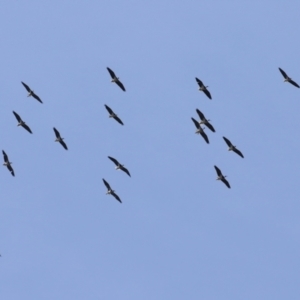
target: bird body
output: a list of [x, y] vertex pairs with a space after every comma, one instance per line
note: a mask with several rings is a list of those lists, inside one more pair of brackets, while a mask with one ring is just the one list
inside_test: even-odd
[[127, 175], [131, 177], [131, 176], [127, 168], [125, 168], [123, 164], [122, 166], [115, 158], [108, 156], [109, 159], [114, 162], [116, 166], [115, 168], [116, 170], [120, 170], [124, 171]]
[[284, 82], [288, 82], [297, 87], [298, 88], [300, 88], [300, 87], [296, 82], [291, 79], [293, 78], [290, 78], [280, 67], [279, 70], [283, 76], [284, 78]]
[[107, 181], [103, 178], [102, 180], [103, 180], [105, 187], [106, 185], [107, 190], [106, 194], [111, 195], [117, 200], [121, 203], [122, 203], [121, 199], [119, 197], [115, 192], [114, 189], [113, 191]]
[[53, 129], [55, 133], [56, 137], [55, 142], [58, 142], [63, 146], [65, 150], [68, 150], [67, 146], [63, 140], [63, 139], [60, 135], [59, 131], [55, 128], [53, 126]]
[[206, 142], [208, 144], [209, 144], [209, 140], [205, 132], [204, 131], [205, 128], [202, 128], [199, 123], [200, 122], [198, 122], [193, 118], [191, 118], [195, 125], [197, 129], [195, 133], [198, 134], [200, 134]]
[[241, 151], [236, 148], [236, 146], [235, 146], [225, 137], [223, 137], [224, 141], [225, 141], [229, 148], [228, 147], [228, 151], [232, 151], [239, 155], [240, 157], [244, 158], [244, 157]]
[[3, 166], [6, 166], [11, 173], [13, 177], [14, 175], [15, 177], [14, 171], [11, 165], [13, 163], [11, 162], [10, 162], [8, 157], [4, 150], [2, 150], [4, 161]]
[[13, 113], [15, 116], [18, 122], [17, 126], [21, 126], [30, 133], [32, 134], [32, 132], [28, 125], [25, 123], [17, 113], [13, 111]]
[[28, 96], [26, 97], [30, 97], [31, 96], [37, 100], [41, 103], [43, 103], [39, 97], [35, 94], [33, 90], [31, 90], [29, 86], [23, 82], [21, 82], [22, 84], [28, 92]]
[[124, 86], [119, 79], [111, 69], [107, 67], [107, 69], [111, 77], [111, 81], [112, 83], [116, 83], [124, 92], [126, 91]]
[[113, 118], [119, 123], [122, 125], [124, 125], [122, 121], [113, 111], [110, 107], [105, 104], [105, 107], [109, 113], [109, 117], [112, 118]]
[[210, 99], [212, 99], [211, 95], [207, 88], [209, 86], [205, 86], [201, 80], [200, 80], [196, 77], [195, 77], [197, 84], [198, 82], [199, 87], [199, 91], [203, 91], [206, 96]]
[[214, 166], [214, 167], [216, 171], [218, 176], [216, 180], [220, 180], [221, 181], [229, 188], [231, 188], [229, 182], [224, 178], [228, 176], [224, 176], [221, 171], [217, 166]]

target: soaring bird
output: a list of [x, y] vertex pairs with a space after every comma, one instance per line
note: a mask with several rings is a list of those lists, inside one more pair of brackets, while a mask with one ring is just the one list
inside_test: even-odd
[[55, 142], [59, 142], [65, 149], [66, 150], [68, 150], [67, 146], [63, 140], [64, 138], [61, 137], [59, 131], [55, 128], [53, 128], [54, 132], [55, 132], [56, 138]]
[[28, 125], [26, 125], [26, 124], [17, 113], [13, 111], [13, 113], [15, 116], [18, 122], [17, 126], [21, 126], [25, 129], [30, 133], [32, 134], [32, 132]]
[[223, 137], [224, 141], [225, 141], [229, 148], [228, 147], [228, 151], [232, 151], [234, 152], [243, 158], [244, 158], [243, 154], [235, 147], [237, 146], [235, 146], [225, 137]]
[[196, 109], [196, 111], [199, 116], [199, 118], [202, 120], [198, 123], [201, 125], [202, 124], [206, 125], [206, 127], [208, 127], [211, 131], [215, 132], [215, 130], [213, 126], [208, 122], [211, 120], [206, 119], [203, 113], [198, 109]]
[[199, 123], [200, 122], [198, 122], [193, 118], [191, 118], [195, 125], [197, 129], [195, 133], [198, 134], [199, 134], [203, 137], [207, 144], [208, 143], [209, 145], [209, 140], [207, 136], [204, 131], [205, 128], [202, 128]]
[[195, 76], [196, 82], [197, 82], [199, 86], [199, 90], [204, 92], [206, 96], [210, 99], [212, 99], [211, 95], [209, 91], [207, 89], [208, 86], [205, 86], [201, 80], [200, 80], [196, 77]]
[[107, 67], [107, 69], [112, 79], [111, 78], [111, 82], [113, 82], [117, 84], [124, 92], [126, 91], [124, 86], [119, 79], [111, 69]]
[[218, 176], [217, 180], [219, 180], [223, 182], [229, 189], [230, 187], [230, 186], [228, 182], [228, 181], [224, 178], [228, 176], [224, 176], [221, 171], [217, 166], [214, 166], [214, 167], [216, 171]]
[[105, 104], [105, 107], [109, 113], [109, 117], [112, 118], [113, 118], [119, 123], [122, 125], [124, 125], [120, 118], [116, 115], [110, 107]]
[[127, 175], [131, 177], [130, 173], [129, 173], [128, 169], [125, 168], [123, 164], [122, 166], [115, 158], [108, 156], [109, 159], [114, 162], [116, 166], [115, 169], [118, 170], [118, 169], [124, 171], [126, 174], [127, 172]]
[[280, 68], [279, 69], [279, 70], [283, 76], [284, 78], [284, 82], [288, 82], [297, 87], [298, 88], [300, 88], [300, 86], [294, 81]]
[[109, 194], [115, 197], [117, 201], [118, 200], [121, 204], [122, 203], [121, 199], [119, 197], [115, 192], [115, 191], [111, 189], [110, 185], [108, 183], [104, 178], [103, 181], [107, 189], [106, 195], [107, 194]]
[[11, 165], [13, 163], [11, 162], [10, 162], [7, 155], [4, 150], [2, 150], [4, 161], [3, 165], [7, 167], [10, 172], [11, 172], [12, 176], [15, 176], [14, 171]]
[[28, 97], [29, 97], [31, 96], [37, 100], [41, 103], [43, 103], [39, 97], [35, 94], [33, 90], [31, 90], [29, 86], [23, 82], [21, 82], [28, 92]]

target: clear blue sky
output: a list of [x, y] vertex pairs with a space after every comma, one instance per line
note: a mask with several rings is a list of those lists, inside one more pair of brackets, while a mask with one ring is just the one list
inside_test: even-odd
[[[13, 178], [5, 167], [0, 168], [0, 254], [0, 298], [4, 300], [120, 299], [125, 300], [195, 299], [218, 300], [279, 299], [298, 300], [300, 296], [299, 256], [300, 212], [300, 143], [298, 131], [300, 127], [300, 90], [283, 81], [278, 66], [300, 83], [299, 1], [239, 1], [2, 1], [0, 15], [1, 39], [0, 142], [13, 164], [17, 176]], [[196, 108], [200, 109], [216, 128], [216, 134], [204, 129], [210, 140], [209, 146], [195, 132], [191, 117], [197, 118]], [[111, 82], [106, 67], [112, 68], [126, 86], [125, 94]], [[108, 180], [122, 200], [122, 205], [107, 194], [101, 178]], [[221, 136], [229, 138], [244, 153], [244, 159], [229, 151]], [[33, 131], [32, 135], [17, 126], [12, 110], [20, 114]], [[116, 158], [128, 168], [132, 177], [114, 169], [108, 155]], [[229, 177], [231, 189], [216, 180], [215, 164]], [[103, 104], [109, 105], [123, 120], [124, 127], [109, 118]], [[197, 87], [195, 76], [208, 85], [213, 98], [209, 100]], [[53, 127], [59, 129], [69, 148], [68, 152], [55, 142]], [[43, 100], [43, 105], [27, 95], [21, 81], [27, 83]]]

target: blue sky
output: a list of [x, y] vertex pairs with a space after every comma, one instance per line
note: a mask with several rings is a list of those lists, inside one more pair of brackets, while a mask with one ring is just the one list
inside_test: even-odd
[[[300, 84], [299, 2], [270, 1], [132, 1], [54, 1], [2, 2], [0, 14], [1, 37], [0, 142], [13, 164], [16, 176], [12, 177], [6, 168], [1, 168], [0, 238], [0, 298], [5, 300], [60, 299], [245, 299], [299, 299], [300, 168], [299, 157], [300, 143], [296, 133], [300, 123], [300, 90], [283, 81], [278, 66]], [[196, 108], [200, 109], [216, 128], [216, 134], [205, 129], [210, 141], [208, 146], [196, 132], [190, 117], [197, 118]], [[113, 69], [127, 88], [125, 93], [111, 82], [106, 67]], [[116, 170], [107, 156], [115, 157], [129, 169], [132, 177]], [[229, 151], [221, 136], [229, 138], [244, 154], [244, 159]], [[16, 125], [13, 109], [23, 118], [33, 131], [32, 135]], [[232, 186], [230, 190], [216, 179], [214, 164], [220, 168]], [[122, 205], [106, 193], [102, 178], [106, 179], [122, 200]], [[209, 100], [197, 87], [195, 76], [208, 85], [213, 99]], [[43, 104], [27, 96], [21, 81], [26, 83], [42, 98]], [[53, 127], [58, 129], [69, 147], [68, 152], [55, 142]], [[124, 121], [123, 127], [109, 117], [104, 105], [109, 105]]]

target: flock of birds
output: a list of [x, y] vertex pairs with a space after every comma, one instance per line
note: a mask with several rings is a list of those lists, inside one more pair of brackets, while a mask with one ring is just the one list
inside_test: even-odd
[[[206, 142], [208, 144], [209, 144], [209, 140], [205, 132], [204, 131], [205, 127], [201, 127], [202, 124], [209, 128], [212, 132], [216, 132], [215, 131], [214, 127], [210, 124], [210, 120], [206, 119], [204, 114], [198, 109], [196, 109], [196, 111], [200, 119], [200, 121], [195, 120], [193, 117], [191, 118], [194, 124], [197, 129], [195, 133], [201, 135]], [[228, 147], [228, 150], [234, 152], [241, 157], [244, 158], [244, 157], [241, 151], [237, 149], [237, 147], [232, 144], [230, 140], [223, 136], [223, 138]], [[199, 90], [203, 92], [211, 101], [212, 98], [211, 93], [208, 91], [207, 86], [204, 85], [203, 82], [196, 77], [196, 81], [199, 87]], [[217, 175], [217, 180], [219, 180], [223, 182], [228, 188], [231, 188], [229, 183], [226, 179], [226, 176], [223, 175], [220, 169], [216, 166], [213, 167], [215, 168]], [[294, 81], [280, 68], [279, 69], [280, 72], [284, 78], [284, 82], [288, 82], [298, 88], [300, 88], [300, 86]]]
[[[200, 119], [198, 122], [195, 118], [191, 118], [194, 124], [197, 129], [195, 133], [201, 135], [208, 145], [209, 144], [209, 140], [204, 130], [205, 128], [200, 125], [204, 125], [209, 128], [212, 132], [216, 132], [214, 128], [210, 123], [208, 118], [207, 120], [205, 116], [199, 109], [195, 109]], [[107, 69], [111, 77], [111, 82], [116, 84], [125, 92], [126, 90], [123, 84], [111, 69], [107, 67]], [[228, 150], [234, 152], [241, 157], [244, 158], [244, 157], [241, 151], [237, 149], [237, 147], [232, 144], [230, 140], [223, 136], [223, 138], [228, 147]], [[111, 187], [107, 181], [103, 177], [103, 182], [107, 189], [106, 194], [111, 195], [122, 204], [122, 202], [120, 198]], [[13, 113], [18, 122], [17, 126], [21, 126], [22, 127], [31, 134], [33, 133], [30, 128], [22, 119], [19, 114], [13, 111]], [[124, 172], [131, 177], [131, 176], [127, 168], [126, 168], [116, 159], [110, 156], [107, 157], [116, 165], [115, 170], [120, 170]], [[10, 162], [8, 156], [4, 150], [2, 150], [4, 162], [3, 165], [7, 167], [13, 177], [15, 173], [12, 167], [12, 162]], [[203, 82], [196, 77], [196, 81], [199, 87], [199, 90], [203, 92], [210, 100], [212, 97], [206, 86], [203, 83]], [[59, 142], [65, 150], [69, 150], [64, 140], [61, 136], [59, 131], [54, 127], [53, 128], [56, 137], [55, 142]], [[218, 167], [214, 165], [217, 175], [217, 180], [222, 181], [230, 189], [230, 185], [226, 178]], [[110, 107], [105, 104], [105, 107], [109, 114], [109, 117], [115, 119], [119, 124], [124, 125], [121, 119], [117, 115]], [[43, 103], [39, 96], [35, 94], [33, 90], [29, 86], [23, 82], [21, 82], [27, 91], [29, 97], [31, 96], [41, 103]], [[294, 81], [280, 68], [278, 69], [284, 78], [284, 82], [288, 82], [298, 88], [300, 88], [300, 86]]]

